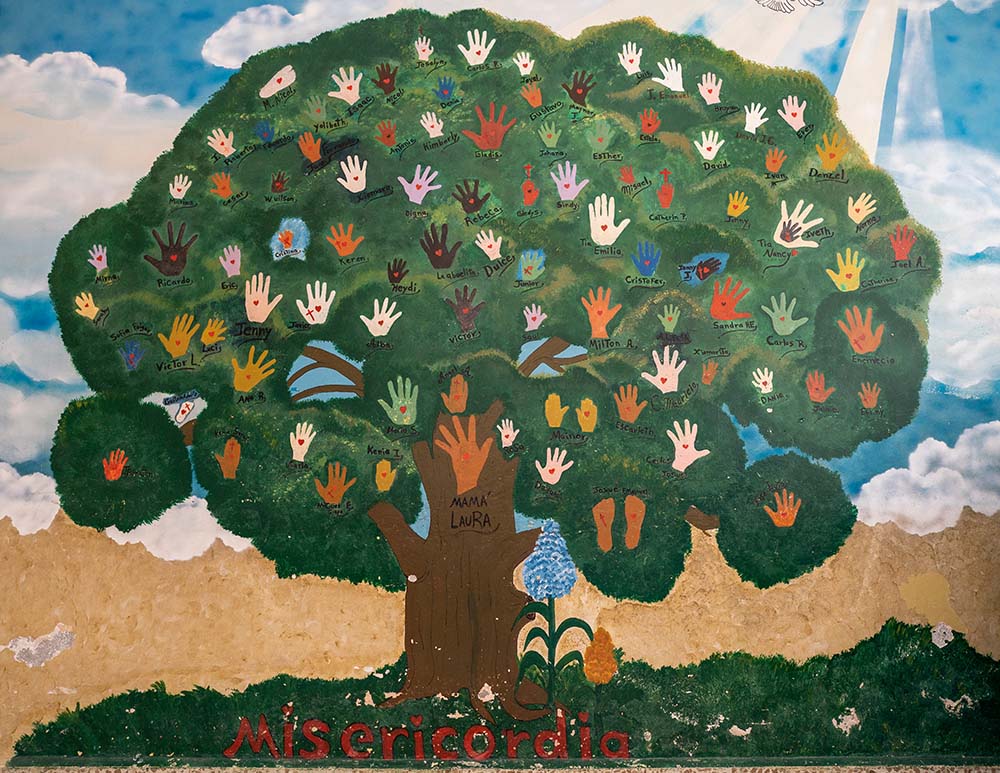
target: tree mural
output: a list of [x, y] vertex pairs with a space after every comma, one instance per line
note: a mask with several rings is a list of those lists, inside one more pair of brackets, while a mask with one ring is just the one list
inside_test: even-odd
[[[393, 701], [464, 690], [487, 717], [480, 691], [487, 683], [510, 715], [526, 719], [546, 712], [544, 692], [519, 679], [517, 645], [529, 597], [514, 586], [515, 570], [535, 549], [541, 519], [554, 519], [582, 576], [610, 596], [654, 602], [670, 592], [690, 545], [690, 513], [718, 516], [720, 548], [743, 577], [764, 587], [806, 573], [838, 550], [856, 516], [835, 474], [817, 463], [893, 433], [912, 419], [926, 365], [926, 307], [941, 265], [933, 235], [910, 219], [893, 184], [852, 142], [823, 86], [810, 75], [752, 65], [698, 37], [669, 34], [639, 20], [607, 26], [568, 42], [539, 27], [471, 10], [444, 17], [407, 10], [254, 56], [186, 125], [125, 203], [84, 217], [61, 241], [50, 280], [64, 340], [95, 396], [70, 405], [57, 430], [52, 463], [64, 507], [79, 524], [127, 528], [153, 520], [192, 490], [185, 442], [212, 512], [225, 528], [250, 538], [283, 575], [312, 573], [406, 591], [407, 685]], [[781, 453], [750, 465], [737, 425], [754, 425]]]

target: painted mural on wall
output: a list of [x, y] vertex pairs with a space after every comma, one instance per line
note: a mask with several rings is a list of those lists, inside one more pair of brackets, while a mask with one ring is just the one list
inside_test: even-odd
[[[909, 213], [892, 178], [875, 166], [841, 120], [830, 92], [810, 73], [759, 66], [696, 35], [673, 34], [641, 19], [592, 28], [573, 39], [485, 12], [400, 11], [257, 54], [191, 118], [125, 201], [82, 218], [61, 240], [48, 281], [63, 340], [92, 394], [69, 403], [59, 420], [50, 459], [61, 506], [78, 526], [129, 533], [200, 492], [217, 522], [270, 560], [274, 579], [313, 576], [402, 599], [382, 633], [395, 655], [347, 678], [305, 679], [276, 670], [241, 689], [126, 690], [43, 721], [15, 743], [15, 762], [231, 764], [353, 760], [674, 759], [955, 755], [995, 756], [999, 681], [995, 630], [978, 646], [966, 640], [944, 576], [933, 570], [901, 578], [926, 625], [884, 617], [866, 634], [813, 658], [779, 659], [738, 644], [671, 666], [642, 653], [657, 646], [656, 606], [687, 592], [707, 600], [685, 624], [724, 625], [740, 611], [712, 609], [710, 585], [692, 590], [683, 581], [711, 549], [745, 594], [768, 594], [818, 582], [849, 556], [858, 513], [831, 461], [895, 434], [913, 421], [927, 369], [928, 305], [941, 280], [942, 254], [933, 232]], [[61, 630], [11, 648], [20, 662], [41, 666], [67, 648], [89, 646]], [[803, 614], [852, 622], [850, 599], [829, 597]], [[776, 452], [750, 461], [742, 428], [754, 427]], [[214, 612], [229, 622], [255, 607], [250, 591]], [[316, 624], [291, 608], [289, 631]], [[350, 628], [317, 631], [319, 638], [351, 639]]]

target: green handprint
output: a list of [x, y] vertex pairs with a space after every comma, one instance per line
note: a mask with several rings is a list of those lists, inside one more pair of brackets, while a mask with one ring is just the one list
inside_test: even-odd
[[608, 149], [614, 135], [614, 131], [608, 122], [603, 119], [598, 119], [585, 134], [587, 139], [594, 151], [602, 151]]
[[304, 110], [307, 117], [311, 122], [319, 122], [325, 120], [327, 116], [327, 103], [322, 97], [314, 96], [307, 99]]
[[786, 294], [782, 291], [779, 296], [780, 302], [771, 296], [772, 307], [761, 306], [762, 310], [770, 317], [775, 333], [784, 336], [791, 335], [800, 327], [808, 322], [808, 318], [803, 318], [796, 320], [792, 319], [794, 309], [797, 299], [793, 297], [790, 303], [786, 305]]
[[397, 425], [411, 425], [415, 422], [417, 407], [416, 403], [420, 386], [412, 385], [410, 379], [398, 375], [395, 389], [391, 380], [387, 385], [392, 405], [380, 398], [378, 402], [393, 423]]
[[680, 310], [678, 306], [674, 305], [664, 306], [664, 313], [657, 316], [661, 323], [665, 332], [673, 333], [679, 320]]
[[532, 280], [536, 279], [544, 272], [546, 256], [543, 250], [524, 250], [520, 257], [517, 273], [517, 280]]
[[561, 130], [557, 129], [554, 124], [550, 123], [543, 123], [538, 131], [538, 134], [546, 148], [555, 148], [561, 136]]

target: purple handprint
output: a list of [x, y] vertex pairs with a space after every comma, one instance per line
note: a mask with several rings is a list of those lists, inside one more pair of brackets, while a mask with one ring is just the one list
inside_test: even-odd
[[241, 266], [241, 251], [236, 245], [231, 245], [224, 248], [223, 255], [218, 258], [228, 277], [232, 277], [240, 274]]
[[549, 172], [556, 185], [560, 199], [564, 201], [570, 201], [574, 200], [583, 188], [589, 183], [589, 179], [584, 179], [581, 183], [576, 183], [577, 166], [567, 161], [563, 166], [557, 166], [558, 175], [554, 172]]
[[422, 169], [419, 163], [416, 167], [414, 177], [412, 181], [408, 181], [400, 175], [397, 179], [402, 186], [408, 198], [413, 203], [420, 205], [429, 191], [440, 189], [442, 185], [430, 185], [437, 176], [438, 172], [432, 170], [430, 165]]

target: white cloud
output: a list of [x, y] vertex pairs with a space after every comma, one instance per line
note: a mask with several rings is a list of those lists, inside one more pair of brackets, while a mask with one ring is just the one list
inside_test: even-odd
[[48, 453], [59, 416], [69, 401], [86, 393], [82, 390], [72, 394], [45, 392], [28, 393], [10, 385], [0, 384], [0, 459], [15, 463], [33, 460]]
[[36, 381], [60, 381], [66, 383], [80, 383], [81, 380], [59, 335], [55, 332], [32, 330], [20, 330], [0, 339], [0, 365], [11, 364], [17, 365], [25, 375]]
[[963, 507], [967, 505], [979, 512], [992, 516], [1000, 507], [1000, 422], [994, 421], [969, 428], [960, 435], [953, 448], [934, 438], [923, 440], [910, 455], [907, 468], [894, 468], [876, 476], [863, 486], [856, 500], [860, 521], [867, 523], [894, 522], [905, 531], [920, 535], [942, 530], [957, 523]]
[[929, 376], [943, 383], [963, 388], [971, 387], [981, 382], [1000, 380], [1000, 308], [996, 300], [997, 289], [1000, 285], [1000, 263], [972, 263], [949, 259], [944, 266], [941, 288], [931, 301], [930, 310]]
[[[78, 52], [44, 54], [30, 62], [17, 55], [0, 56], [0, 145], [4, 158], [0, 184], [6, 193], [0, 216], [0, 231], [4, 232], [5, 246], [0, 256], [0, 291], [19, 296], [46, 290], [47, 273], [59, 239], [82, 216], [99, 207], [108, 206], [125, 199], [159, 153], [168, 148], [177, 132], [193, 111], [162, 95], [144, 96], [128, 92], [124, 73], [114, 68], [98, 66], [88, 55]], [[113, 267], [117, 256], [110, 256]]]
[[894, 178], [911, 213], [921, 223], [934, 231], [945, 251], [966, 255], [974, 254], [996, 244], [1000, 233], [1000, 198], [996, 194], [996, 182], [1000, 177], [1000, 156], [953, 139], [909, 142], [881, 148], [879, 161]]
[[192, 496], [169, 509], [153, 523], [142, 525], [128, 532], [122, 532], [115, 527], [108, 528], [105, 533], [118, 544], [142, 543], [151, 554], [166, 560], [187, 560], [201, 555], [218, 539], [234, 550], [241, 551], [251, 546], [251, 541], [233, 534], [221, 527], [209, 511], [205, 500], [196, 496]]
[[59, 500], [56, 493], [55, 481], [52, 477], [39, 473], [21, 475], [11, 465], [0, 461], [0, 518], [8, 516], [21, 535], [31, 534], [49, 527], [59, 508]]

